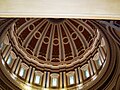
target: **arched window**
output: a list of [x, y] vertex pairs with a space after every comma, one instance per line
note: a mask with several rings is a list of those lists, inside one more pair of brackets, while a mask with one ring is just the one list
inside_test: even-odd
[[100, 59], [100, 57], [97, 61], [97, 63], [100, 67], [102, 64], [102, 63]]
[[102, 60], [99, 49], [98, 51], [95, 55], [93, 59], [93, 63], [94, 62], [97, 69], [98, 71], [102, 65], [102, 61], [101, 58]]
[[72, 85], [75, 84], [75, 72], [73, 71], [71, 71], [67, 73], [68, 85]]
[[0, 44], [0, 49], [4, 48], [3, 47], [3, 43]]
[[39, 71], [35, 71], [34, 84], [41, 85], [42, 77], [43, 73]]
[[35, 82], [35, 84], [39, 84], [40, 82], [40, 76], [36, 75], [35, 78], [34, 84]]
[[70, 85], [74, 84], [74, 76], [70, 76], [69, 79], [70, 82], [69, 83]]
[[12, 61], [12, 58], [10, 54], [7, 61], [8, 66], [9, 65], [10, 65]]
[[85, 70], [84, 72], [85, 78], [88, 78], [90, 75], [88, 70]]
[[54, 73], [52, 74], [51, 75], [51, 87], [58, 87], [59, 83], [58, 79], [59, 81], [59, 74], [55, 73]]
[[19, 76], [23, 78], [24, 80], [27, 74], [27, 72], [29, 68], [25, 63], [21, 63], [21, 66], [19, 72]]
[[21, 67], [19, 74], [19, 76], [24, 77], [25, 71], [25, 69]]
[[58, 83], [56, 82], [58, 82], [57, 79], [58, 78], [52, 78], [52, 86], [57, 86]]
[[84, 80], [85, 79], [89, 78], [91, 74], [90, 73], [89, 66], [90, 65], [86, 64], [85, 65], [81, 67], [81, 68], [83, 75]]

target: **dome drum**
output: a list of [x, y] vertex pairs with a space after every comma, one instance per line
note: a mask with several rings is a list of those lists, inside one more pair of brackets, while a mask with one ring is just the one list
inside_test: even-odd
[[18, 82], [22, 88], [25, 85], [31, 86], [34, 90], [41, 89], [60, 89], [67, 88], [68, 90], [75, 89], [86, 89], [90, 88], [101, 79], [108, 67], [110, 53], [110, 49], [107, 41], [105, 36], [100, 27], [99, 27], [91, 21], [90, 20], [70, 19], [51, 19], [47, 18], [35, 19], [24, 19], [20, 18], [22, 19], [17, 19], [11, 26], [7, 32], [5, 36], [3, 41], [0, 46], [2, 46], [0, 49], [2, 61], [5, 63], [3, 65], [7, 68], [9, 72], [8, 72], [11, 76], [15, 76], [14, 80], [16, 80], [17, 84]]

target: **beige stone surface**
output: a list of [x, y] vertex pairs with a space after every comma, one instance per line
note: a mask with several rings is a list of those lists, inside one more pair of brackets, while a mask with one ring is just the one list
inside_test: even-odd
[[106, 18], [107, 19], [120, 19], [120, 0], [0, 0], [0, 17], [42, 17], [51, 18], [49, 17], [56, 18], [67, 18], [65, 17], [72, 18], [89, 18], [102, 19]]

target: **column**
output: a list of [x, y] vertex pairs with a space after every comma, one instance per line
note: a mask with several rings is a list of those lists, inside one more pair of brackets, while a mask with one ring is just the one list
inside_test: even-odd
[[31, 74], [30, 83], [34, 82], [33, 81], [35, 69], [34, 67]]
[[105, 61], [105, 53], [102, 47], [99, 47], [100, 54]]
[[13, 65], [12, 72], [14, 72], [17, 67], [18, 61], [19, 63], [19, 57], [17, 57], [16, 61], [15, 59], [15, 64]]
[[66, 72], [63, 72], [64, 78], [64, 88], [66, 88]]
[[25, 81], [29, 82], [31, 70], [32, 70], [32, 66], [30, 66], [28, 71], [27, 80]]
[[99, 57], [103, 65], [104, 61], [104, 60], [101, 55]]
[[47, 83], [46, 87], [49, 88], [49, 84], [50, 78], [50, 72], [48, 72], [47, 79]]
[[80, 83], [84, 83], [83, 82], [82, 72], [79, 66], [78, 69], [80, 77]]
[[62, 72], [60, 72], [60, 88], [62, 88]]
[[11, 46], [8, 46], [5, 50], [4, 54], [3, 52], [3, 56], [5, 60], [6, 61], [7, 61], [9, 54], [10, 56]]
[[90, 61], [88, 61], [88, 63], [90, 70], [90, 74], [93, 75], [93, 73], [92, 66]]
[[95, 64], [93, 60], [91, 60], [93, 70], [96, 75], [97, 71]]
[[19, 70], [22, 60], [20, 58], [20, 60], [17, 67], [15, 74], [18, 74]]
[[2, 56], [4, 57], [9, 49], [9, 46], [8, 45], [4, 45], [4, 49], [2, 49]]
[[43, 87], [45, 87], [46, 77], [46, 71], [44, 71], [43, 82]]
[[77, 85], [79, 83], [78, 76], [77, 69], [75, 69], [75, 73], [76, 83]]

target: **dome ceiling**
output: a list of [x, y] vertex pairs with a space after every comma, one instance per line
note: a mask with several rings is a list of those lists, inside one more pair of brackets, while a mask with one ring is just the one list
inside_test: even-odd
[[95, 37], [96, 37], [96, 30], [93, 29], [94, 27], [89, 26], [90, 22], [86, 20], [85, 22], [81, 20], [77, 19], [61, 19], [63, 18], [55, 19], [49, 18], [47, 19], [43, 18], [41, 19], [18, 19], [15, 24], [15, 31], [14, 33], [16, 37], [18, 44], [19, 42], [19, 47], [28, 54], [29, 54], [29, 57], [31, 57], [39, 61], [39, 62], [44, 64], [45, 63], [53, 65], [59, 65], [68, 64], [74, 61], [73, 59], [82, 57], [85, 52], [89, 49], [93, 42]]
[[[45, 88], [56, 89], [61, 89], [66, 88], [70, 90], [74, 88], [79, 85], [79, 89], [87, 90], [87, 88], [91, 88], [92, 86], [94, 89], [94, 85], [102, 79], [105, 81], [106, 77], [102, 77], [106, 72], [106, 70], [108, 70], [109, 62], [111, 52], [110, 51], [110, 47], [107, 40], [107, 34], [103, 32], [105, 30], [104, 29], [101, 24], [100, 26], [97, 21], [92, 20], [88, 20], [59, 18], [24, 18], [18, 18], [13, 20], [15, 21], [10, 25], [9, 24], [5, 35], [4, 36], [2, 43], [0, 44], [1, 52], [1, 56], [3, 65], [10, 71], [12, 78], [20, 84], [20, 86], [29, 85], [36, 90], [40, 89], [40, 90]], [[110, 61], [113, 63], [110, 65], [114, 65], [114, 62]], [[110, 66], [109, 70], [111, 70]], [[110, 73], [112, 72], [107, 71]]]

